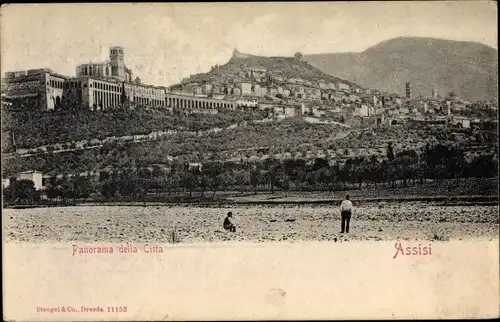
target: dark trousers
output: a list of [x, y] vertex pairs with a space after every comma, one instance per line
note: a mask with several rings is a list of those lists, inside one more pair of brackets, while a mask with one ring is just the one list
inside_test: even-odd
[[229, 230], [231, 232], [236, 232], [236, 227], [233, 225], [224, 225], [224, 229], [227, 230]]
[[341, 232], [349, 232], [349, 226], [351, 215], [351, 211], [342, 211], [341, 214]]

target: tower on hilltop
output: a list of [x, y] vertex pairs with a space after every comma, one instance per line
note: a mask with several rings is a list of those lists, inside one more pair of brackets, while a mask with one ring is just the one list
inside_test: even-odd
[[120, 79], [125, 79], [125, 72], [124, 55], [124, 51], [122, 47], [118, 46], [115, 46], [110, 48], [110, 58], [111, 72], [112, 76], [118, 77]]
[[412, 86], [411, 82], [406, 82], [405, 87], [405, 94], [407, 95], [405, 95], [407, 99], [411, 99], [412, 97]]

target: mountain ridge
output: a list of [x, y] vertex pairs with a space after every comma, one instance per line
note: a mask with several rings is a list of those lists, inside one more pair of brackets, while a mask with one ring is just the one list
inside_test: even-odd
[[364, 87], [379, 89], [404, 95], [404, 85], [405, 81], [412, 81], [415, 94], [430, 95], [432, 89], [437, 89], [442, 96], [453, 91], [464, 98], [472, 101], [484, 99], [497, 100], [498, 76], [496, 72], [498, 68], [498, 53], [497, 49], [478, 42], [449, 40], [425, 37], [399, 37], [383, 41], [360, 52], [329, 53], [304, 55], [304, 60], [326, 73], [335, 73], [336, 77], [345, 78]]

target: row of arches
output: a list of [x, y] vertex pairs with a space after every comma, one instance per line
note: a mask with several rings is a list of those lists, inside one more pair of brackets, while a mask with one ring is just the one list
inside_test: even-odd
[[195, 98], [188, 98], [170, 97], [166, 98], [167, 107], [176, 108], [182, 108], [205, 109], [215, 109], [219, 108], [230, 109], [234, 109], [234, 104], [226, 101], [226, 102], [209, 101], [203, 100], [199, 100]]

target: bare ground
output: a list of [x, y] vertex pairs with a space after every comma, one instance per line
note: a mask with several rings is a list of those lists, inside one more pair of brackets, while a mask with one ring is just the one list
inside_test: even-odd
[[[188, 243], [234, 241], [259, 242], [285, 241], [289, 242], [309, 240], [325, 241], [330, 240], [346, 241], [353, 240], [436, 240], [487, 238], [498, 238], [498, 206], [444, 206], [434, 203], [412, 202], [398, 203], [378, 202], [362, 204], [355, 209], [351, 222], [351, 230], [349, 234], [340, 234], [340, 215], [337, 207], [318, 205], [241, 206], [212, 208], [173, 206], [93, 206], [17, 209], [4, 209], [3, 214], [4, 241], [37, 242], [98, 242], [165, 243], [172, 242], [172, 231], [176, 232], [177, 242]], [[228, 210], [233, 212], [238, 229], [236, 233], [230, 233], [222, 230], [222, 222]]]

